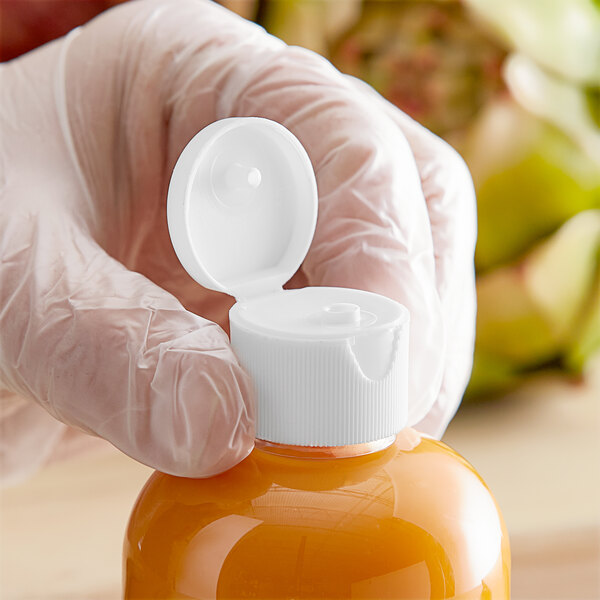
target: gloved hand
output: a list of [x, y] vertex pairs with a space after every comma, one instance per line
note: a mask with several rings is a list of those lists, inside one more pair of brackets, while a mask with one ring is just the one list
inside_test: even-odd
[[133, 458], [171, 474], [203, 477], [225, 470], [242, 459], [252, 448], [254, 409], [250, 381], [233, 354], [224, 331], [232, 298], [202, 289], [181, 268], [171, 247], [166, 224], [166, 192], [172, 168], [186, 143], [207, 124], [228, 116], [262, 116], [282, 123], [299, 138], [313, 161], [319, 189], [320, 209], [315, 239], [304, 264], [290, 285], [325, 285], [361, 288], [387, 295], [405, 304], [411, 312], [410, 396], [412, 405], [411, 423], [439, 437], [458, 406], [471, 366], [475, 314], [473, 259], [476, 226], [473, 188], [465, 164], [451, 148], [387, 103], [365, 85], [339, 74], [326, 60], [308, 51], [290, 47], [211, 2], [151, 0], [127, 3], [104, 14], [72, 34], [0, 68], [1, 113], [0, 168], [0, 381], [2, 385], [2, 460], [5, 479], [29, 472], [47, 458], [68, 425], [105, 438]]

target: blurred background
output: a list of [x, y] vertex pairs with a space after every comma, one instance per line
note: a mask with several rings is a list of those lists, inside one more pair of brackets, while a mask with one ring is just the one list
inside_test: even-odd
[[[513, 543], [514, 600], [563, 598], [567, 600], [600, 598], [600, 0], [224, 0], [220, 2], [288, 43], [304, 46], [325, 56], [340, 70], [365, 80], [394, 104], [453, 145], [465, 159], [473, 175], [478, 199], [479, 238], [476, 254], [478, 305], [477, 337], [473, 373], [465, 399], [444, 440], [473, 462], [494, 492], [504, 512]], [[57, 481], [73, 481], [72, 473], [89, 471], [89, 461], [115, 475], [121, 487], [107, 500], [120, 517], [114, 519], [100, 506], [102, 531], [122, 535], [127, 512], [148, 471], [120, 456], [93, 456], [51, 466], [32, 481], [3, 493], [0, 514], [12, 516], [7, 539], [22, 538], [33, 498], [58, 493]], [[66, 32], [118, 2], [93, 0], [0, 0], [0, 58], [7, 61]], [[71, 574], [71, 582], [41, 593], [19, 579], [23, 569], [4, 547], [0, 564], [8, 598], [118, 598], [118, 574], [105, 565], [106, 577], [100, 582]], [[69, 506], [82, 511], [77, 495], [95, 496], [93, 479], [79, 488], [61, 487], [64, 503], [54, 503], [57, 516]], [[115, 552], [104, 538], [86, 541], [87, 549], [99, 562]], [[33, 574], [46, 563], [47, 579], [56, 579], [41, 552], [31, 551], [28, 567]], [[115, 480], [105, 475], [104, 495], [115, 489]], [[56, 568], [70, 571], [77, 556], [75, 535], [71, 563]], [[39, 541], [43, 526], [28, 536]]]

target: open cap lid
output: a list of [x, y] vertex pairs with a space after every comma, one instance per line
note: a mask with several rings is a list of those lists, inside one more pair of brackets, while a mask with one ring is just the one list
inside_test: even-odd
[[188, 273], [204, 287], [234, 295], [238, 300], [268, 294], [279, 290], [293, 275], [303, 262], [313, 237], [317, 218], [317, 190], [313, 169], [308, 155], [297, 139], [286, 128], [271, 120], [260, 118], [229, 118], [212, 123], [197, 134], [184, 149], [175, 166], [169, 187], [167, 211], [169, 231], [177, 256]]

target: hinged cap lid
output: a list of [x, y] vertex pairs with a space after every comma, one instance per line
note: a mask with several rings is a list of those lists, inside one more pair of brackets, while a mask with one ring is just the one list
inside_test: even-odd
[[315, 177], [308, 155], [296, 138], [284, 127], [275, 122], [260, 118], [229, 118], [212, 123], [197, 134], [185, 148], [178, 160], [170, 182], [167, 213], [170, 233], [177, 256], [188, 273], [204, 287], [233, 295], [239, 300], [276, 291], [292, 277], [303, 261], [313, 238], [317, 214], [317, 193]]

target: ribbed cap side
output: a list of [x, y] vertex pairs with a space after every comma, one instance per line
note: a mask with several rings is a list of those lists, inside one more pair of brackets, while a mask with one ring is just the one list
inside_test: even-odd
[[309, 446], [333, 446], [363, 443], [394, 435], [407, 425], [407, 409], [408, 324], [404, 323], [394, 331], [387, 369], [382, 369], [383, 375], [375, 380], [364, 375], [352, 350], [353, 338], [331, 340], [279, 339], [240, 327], [232, 320], [231, 327], [232, 345], [242, 365], [254, 379], [257, 399], [257, 437], [271, 442]]

